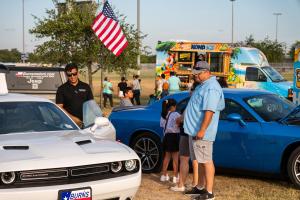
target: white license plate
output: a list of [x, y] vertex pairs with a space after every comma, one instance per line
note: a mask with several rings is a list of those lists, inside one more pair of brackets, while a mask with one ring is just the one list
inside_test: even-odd
[[92, 189], [89, 187], [85, 188], [80, 188], [72, 189], [60, 190], [58, 194], [58, 200], [92, 200]]

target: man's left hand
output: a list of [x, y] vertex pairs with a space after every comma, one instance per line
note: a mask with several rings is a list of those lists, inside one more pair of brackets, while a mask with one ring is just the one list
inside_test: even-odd
[[202, 140], [205, 134], [205, 131], [199, 130], [199, 131], [196, 136], [196, 140]]

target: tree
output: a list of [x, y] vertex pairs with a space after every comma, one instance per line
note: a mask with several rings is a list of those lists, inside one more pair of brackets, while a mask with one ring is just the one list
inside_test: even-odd
[[295, 49], [297, 45], [299, 48], [300, 44], [300, 41], [295, 41], [292, 45], [289, 51], [290, 58], [293, 60], [294, 60]]
[[[29, 31], [38, 38], [46, 38], [49, 40], [38, 46], [34, 53], [43, 61], [49, 63], [62, 65], [70, 62], [74, 62], [78, 64], [80, 68], [87, 67], [89, 83], [92, 87], [92, 74], [97, 72], [101, 68], [105, 70], [111, 71], [115, 70], [124, 73], [130, 68], [133, 69], [137, 69], [137, 64], [136, 59], [139, 47], [137, 30], [131, 25], [125, 22], [126, 17], [118, 14], [119, 22], [123, 29], [129, 43], [128, 47], [123, 52], [119, 57], [115, 57], [100, 41], [90, 27], [96, 15], [97, 4], [89, 2], [79, 4], [74, 0], [67, 0], [65, 4], [56, 2], [58, 6], [59, 10], [47, 10], [46, 12], [48, 16], [42, 19], [35, 17], [36, 26]], [[98, 63], [97, 67], [92, 71], [92, 63]]]
[[21, 59], [21, 54], [18, 50], [14, 48], [15, 49], [7, 50], [9, 49], [4, 49], [0, 50], [0, 62], [19, 62]]
[[264, 40], [260, 41], [255, 41], [252, 35], [248, 36], [250, 37], [246, 37], [245, 41], [238, 43], [241, 45], [249, 46], [257, 48], [263, 52], [266, 56], [269, 62], [280, 62], [284, 59], [284, 55], [285, 43], [279, 43], [276, 41], [270, 40], [267, 36]]

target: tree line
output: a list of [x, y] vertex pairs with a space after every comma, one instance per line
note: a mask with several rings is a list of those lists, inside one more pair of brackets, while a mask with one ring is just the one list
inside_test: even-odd
[[[137, 58], [140, 48], [141, 54], [141, 63], [155, 63], [156, 56], [149, 51], [149, 47], [142, 47], [138, 41], [142, 41], [147, 35], [138, 32], [135, 26], [126, 22], [126, 16], [116, 12], [117, 17], [127, 38], [129, 45], [119, 57], [115, 57], [100, 41], [91, 29], [91, 25], [97, 13], [98, 4], [78, 4], [73, 0], [67, 0], [63, 10], [61, 6], [54, 9], [46, 10], [46, 17], [40, 18], [33, 16], [35, 21], [35, 27], [29, 31], [39, 39], [47, 39], [47, 41], [37, 46], [33, 53], [29, 53], [29, 62], [38, 63], [45, 63], [57, 65], [63, 65], [67, 63], [74, 62], [78, 63], [80, 68], [87, 68], [89, 83], [92, 84], [92, 75], [101, 69], [109, 72], [116, 71], [123, 75], [127, 74], [128, 69], [138, 69], [137, 62]], [[237, 43], [236, 45], [245, 46], [251, 46], [260, 49], [267, 57], [270, 62], [282, 62], [285, 54], [286, 44], [277, 42], [267, 38], [260, 41], [256, 41], [251, 34], [243, 41]], [[20, 62], [21, 53], [16, 49], [4, 49], [0, 51], [0, 62]], [[296, 45], [300, 45], [300, 41], [295, 41], [289, 51], [290, 57], [293, 58], [294, 49]], [[92, 68], [93, 62], [98, 64], [96, 68]], [[54, 0], [58, 5], [58, 1]]]

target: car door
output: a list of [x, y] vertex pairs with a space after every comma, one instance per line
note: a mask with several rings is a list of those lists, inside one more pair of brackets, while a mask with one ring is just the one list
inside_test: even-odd
[[[225, 109], [221, 112], [220, 117], [217, 136], [214, 145], [214, 158], [216, 166], [220, 167], [229, 168], [243, 169], [248, 170], [258, 170], [262, 168], [262, 159], [259, 155], [259, 147], [261, 147], [263, 143], [261, 136], [262, 129], [260, 123], [240, 104], [238, 102], [231, 99], [225, 99]], [[244, 125], [236, 121], [232, 121], [228, 120], [227, 116], [232, 113], [236, 113], [240, 115], [245, 123]]]

